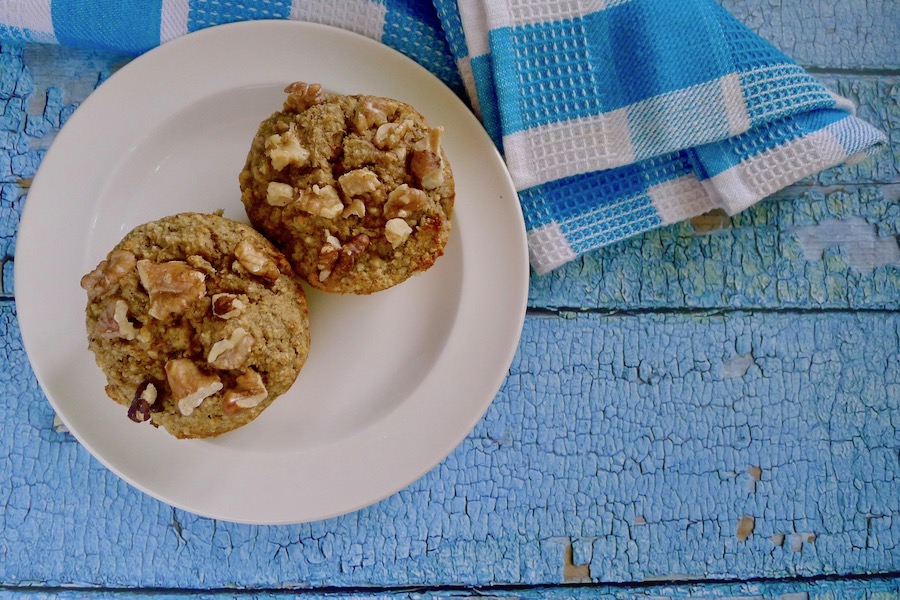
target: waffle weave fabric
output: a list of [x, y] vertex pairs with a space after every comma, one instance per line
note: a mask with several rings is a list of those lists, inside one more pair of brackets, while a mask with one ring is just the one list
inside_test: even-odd
[[26, 0], [0, 3], [0, 39], [61, 44], [138, 54], [192, 31], [240, 20], [293, 19], [332, 25], [379, 40], [413, 58], [468, 100], [503, 155], [518, 191], [527, 229], [532, 268], [541, 275], [581, 255], [631, 236], [716, 209], [735, 214], [789, 184], [835, 165], [860, 161], [887, 146], [884, 134], [854, 116], [854, 105], [831, 92], [781, 52], [740, 23], [713, 0], [464, 0], [345, 0], [148, 0], [137, 3], [108, 0]]

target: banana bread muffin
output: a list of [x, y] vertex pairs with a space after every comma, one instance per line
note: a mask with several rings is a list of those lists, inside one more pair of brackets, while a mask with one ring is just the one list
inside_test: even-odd
[[288, 85], [283, 109], [262, 122], [253, 140], [240, 181], [243, 202], [251, 223], [285, 253], [296, 272], [314, 287], [329, 292], [367, 294], [388, 288], [433, 265], [443, 251], [449, 235], [455, 192], [452, 170], [441, 146], [442, 127], [431, 127], [420, 113], [402, 101], [372, 96], [328, 94], [318, 84], [299, 83]]
[[107, 379], [106, 394], [126, 408], [130, 420], [161, 426], [177, 438], [199, 438], [216, 436], [251, 422], [293, 384], [309, 352], [308, 312], [305, 296], [284, 256], [259, 233], [247, 226], [216, 215], [184, 213], [141, 225], [132, 230], [93, 271], [83, 277], [80, 284], [87, 292], [86, 322], [90, 348]]

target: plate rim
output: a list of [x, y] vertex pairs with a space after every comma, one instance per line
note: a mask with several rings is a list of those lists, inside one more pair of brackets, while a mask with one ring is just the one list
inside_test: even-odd
[[[196, 45], [214, 43], [215, 38], [228, 36], [235, 32], [257, 29], [265, 30], [278, 29], [291, 30], [289, 35], [301, 35], [305, 32], [318, 32], [323, 35], [356, 40], [360, 43], [390, 54], [424, 77], [440, 82], [432, 73], [405, 55], [375, 40], [349, 31], [325, 25], [290, 20], [259, 20], [233, 23], [212, 27], [189, 34], [158, 47], [136, 58], [114, 73], [85, 99], [62, 128], [48, 150], [36, 174], [23, 209], [17, 233], [14, 269], [15, 298], [23, 344], [32, 369], [45, 396], [56, 414], [85, 449], [115, 475], [137, 489], [162, 502], [202, 516], [246, 524], [292, 524], [319, 520], [350, 513], [380, 501], [409, 486], [441, 463], [467, 437], [482, 418], [502, 386], [518, 347], [527, 308], [529, 275], [528, 254], [524, 219], [511, 178], [503, 167], [507, 185], [514, 197], [507, 203], [515, 206], [515, 228], [518, 240], [518, 265], [509, 265], [509, 270], [518, 269], [518, 305], [510, 307], [517, 325], [514, 339], [509, 340], [506, 353], [499, 362], [506, 366], [493, 377], [496, 381], [477, 411], [472, 412], [465, 427], [458, 430], [452, 445], [437, 452], [440, 456], [422, 467], [412, 478], [407, 477], [390, 491], [370, 497], [350, 508], [343, 507], [331, 512], [326, 511], [311, 518], [265, 519], [246, 519], [208, 512], [161, 495], [144, 483], [124, 473], [95, 448], [70, 422], [40, 373], [41, 367], [35, 357], [31, 330], [32, 308], [19, 300], [28, 298], [26, 270], [39, 223], [33, 224], [39, 212], [38, 202], [28, 201], [36, 197], [41, 199], [48, 171], [46, 164], [56, 169], [56, 163], [65, 158], [64, 152], [75, 138], [81, 123], [111, 95], [115, 97], [120, 81], [125, 81], [130, 75], [171, 55], [175, 56]], [[489, 142], [494, 158], [504, 163], [483, 127], [480, 134]], [[455, 99], [476, 124], [478, 120], [460, 100]], [[456, 95], [442, 84], [448, 94]], [[111, 164], [107, 177], [114, 172]]]

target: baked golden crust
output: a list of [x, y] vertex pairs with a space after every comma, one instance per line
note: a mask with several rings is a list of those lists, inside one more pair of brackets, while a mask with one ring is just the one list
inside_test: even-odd
[[306, 298], [283, 254], [251, 227], [215, 215], [183, 213], [139, 226], [126, 235], [99, 266], [81, 280], [88, 294], [86, 317], [89, 346], [108, 381], [106, 393], [118, 403], [129, 408], [128, 417], [137, 422], [149, 421], [179, 438], [213, 437], [249, 423], [293, 384], [309, 352], [309, 330]]
[[373, 96], [326, 94], [317, 85], [297, 83], [288, 86], [284, 108], [261, 123], [239, 178], [243, 202], [251, 223], [285, 253], [297, 273], [314, 287], [329, 292], [366, 294], [389, 288], [432, 266], [443, 251], [449, 235], [455, 192], [452, 170], [440, 144], [443, 129], [430, 126], [419, 112], [401, 101]]

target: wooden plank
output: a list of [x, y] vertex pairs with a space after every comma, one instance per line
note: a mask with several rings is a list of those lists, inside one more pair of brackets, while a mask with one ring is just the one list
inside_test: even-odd
[[804, 66], [811, 66], [823, 69], [847, 69], [858, 70], [879, 69], [896, 70], [900, 64], [900, 46], [896, 43], [900, 35], [900, 5], [894, 0], [869, 0], [865, 2], [838, 0], [817, 0], [813, 2], [797, 2], [762, 0], [720, 0], [720, 4], [745, 24]]
[[528, 305], [539, 308], [564, 307], [622, 310], [669, 308], [810, 308], [897, 309], [900, 305], [900, 251], [897, 241], [900, 230], [900, 186], [795, 187], [732, 218], [722, 215], [701, 218], [658, 230], [588, 254], [548, 274], [532, 277]]
[[[532, 600], [784, 600], [900, 600], [900, 580], [884, 578], [873, 578], [862, 581], [774, 582], [725, 584], [686, 583], [682, 584], [634, 587], [608, 586], [578, 586], [539, 587], [509, 590], [494, 587], [466, 589], [455, 588], [435, 590], [428, 588], [412, 590], [331, 590], [325, 593], [307, 589], [298, 589], [286, 592], [233, 589], [212, 591], [191, 590], [191, 598], [198, 600], [213, 600], [225, 597], [238, 599], [281, 600], [292, 598], [308, 600]], [[0, 600], [70, 600], [76, 598], [88, 598], [92, 600], [113, 600], [131, 596], [152, 597], [161, 600], [173, 600], [185, 598], [184, 590], [171, 591], [143, 590], [133, 592], [83, 589], [75, 590], [52, 590], [20, 588], [12, 590], [0, 590]]]
[[[53, 413], [39, 391], [22, 348], [12, 305], [0, 302], [0, 363], [8, 365], [0, 375], [0, 586], [21, 584], [223, 588], [234, 586], [269, 587], [550, 584], [584, 576], [601, 582], [716, 578], [783, 577], [896, 571], [900, 554], [900, 508], [898, 447], [900, 416], [900, 313], [772, 313], [600, 315], [527, 318], [520, 347], [504, 386], [482, 421], [455, 452], [421, 480], [385, 501], [351, 515], [312, 524], [280, 527], [253, 527], [213, 521], [175, 510], [134, 490], [94, 461], [69, 435], [53, 428]], [[738, 539], [738, 523], [746, 515], [754, 524], [745, 542]]]

